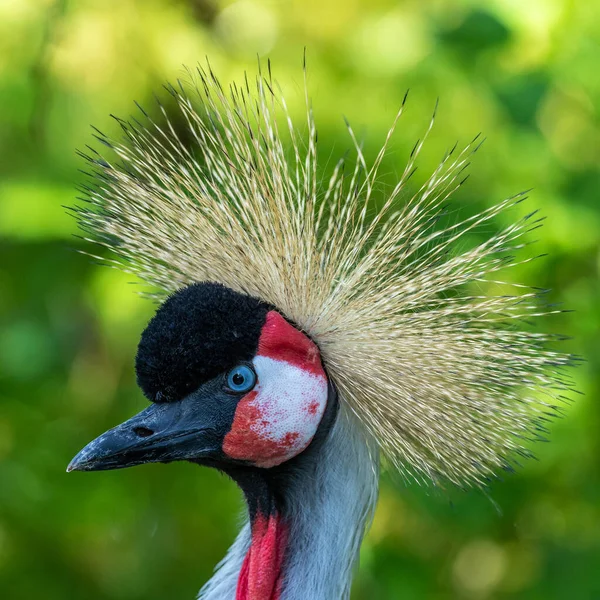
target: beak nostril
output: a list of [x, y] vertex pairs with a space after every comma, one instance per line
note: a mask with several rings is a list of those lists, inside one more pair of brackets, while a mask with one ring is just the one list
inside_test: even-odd
[[133, 429], [134, 433], [140, 437], [145, 438], [143, 437], [148, 437], [154, 434], [154, 432], [150, 429], [145, 427], [139, 426], [141, 427], [134, 427]]

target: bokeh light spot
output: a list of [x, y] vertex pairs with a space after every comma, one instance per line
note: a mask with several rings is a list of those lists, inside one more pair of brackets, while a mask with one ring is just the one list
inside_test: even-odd
[[468, 593], [486, 595], [493, 591], [500, 583], [505, 573], [506, 565], [506, 556], [504, 550], [497, 544], [490, 540], [475, 540], [463, 547], [457, 556], [453, 566], [453, 575], [456, 586], [461, 590]]

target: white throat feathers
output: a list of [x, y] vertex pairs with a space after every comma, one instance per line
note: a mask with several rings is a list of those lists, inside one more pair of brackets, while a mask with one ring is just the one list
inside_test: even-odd
[[[376, 445], [367, 439], [347, 407], [341, 406], [334, 425], [318, 454], [318, 459], [299, 471], [288, 487], [286, 518], [289, 526], [289, 540], [282, 567], [282, 586], [280, 600], [345, 600], [349, 597], [353, 570], [356, 566], [361, 542], [372, 518], [378, 494], [379, 457]], [[200, 591], [199, 600], [234, 600], [241, 568], [250, 545], [250, 523], [246, 522], [224, 559], [217, 567], [215, 574]]]

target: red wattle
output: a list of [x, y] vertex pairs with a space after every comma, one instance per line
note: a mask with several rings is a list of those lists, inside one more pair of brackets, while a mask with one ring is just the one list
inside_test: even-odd
[[243, 562], [238, 581], [236, 600], [280, 600], [282, 581], [282, 564], [287, 543], [288, 527], [277, 514], [267, 517], [258, 513], [253, 522], [251, 544]]

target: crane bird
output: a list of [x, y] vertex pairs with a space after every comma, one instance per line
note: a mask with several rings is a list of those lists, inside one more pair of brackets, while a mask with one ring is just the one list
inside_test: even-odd
[[332, 600], [349, 598], [353, 567], [377, 500], [380, 457], [389, 468], [420, 481], [485, 486], [489, 478], [528, 454], [525, 441], [538, 438], [545, 418], [554, 413], [562, 390], [571, 386], [563, 371], [573, 358], [548, 347], [553, 336], [519, 326], [523, 320], [557, 311], [540, 303], [540, 290], [497, 279], [504, 268], [533, 259], [520, 254], [527, 233], [540, 224], [534, 213], [519, 216], [498, 232], [489, 234], [491, 221], [522, 203], [525, 193], [508, 198], [464, 219], [443, 224], [446, 200], [464, 181], [464, 171], [479, 141], [451, 149], [419, 188], [408, 185], [433, 120], [413, 150], [395, 186], [377, 201], [378, 171], [405, 106], [404, 101], [382, 148], [369, 165], [351, 127], [347, 125], [357, 158], [346, 170], [343, 159], [324, 178], [317, 166], [317, 133], [308, 96], [305, 126], [296, 126], [273, 79], [270, 71], [225, 88], [209, 67], [189, 72], [189, 81], [166, 87], [178, 109], [179, 129], [163, 107], [160, 121], [141, 110], [140, 119], [117, 120], [124, 135], [117, 141], [96, 130], [96, 138], [110, 150], [85, 154], [95, 183], [84, 186], [86, 203], [73, 209], [87, 239], [110, 249], [108, 261], [154, 286], [162, 303], [141, 336], [136, 359], [137, 382], [151, 404], [139, 414], [98, 437], [76, 455], [67, 470], [92, 471], [182, 460], [219, 469], [239, 485], [247, 502], [247, 521], [211, 580], [199, 591], [201, 600]]

